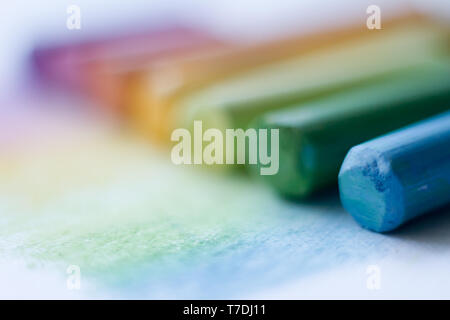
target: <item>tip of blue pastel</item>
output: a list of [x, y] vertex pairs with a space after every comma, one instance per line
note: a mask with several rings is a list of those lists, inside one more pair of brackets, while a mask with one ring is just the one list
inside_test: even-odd
[[385, 158], [377, 151], [361, 145], [352, 148], [348, 153], [341, 167], [339, 175], [339, 188], [340, 198], [343, 206], [361, 226], [370, 230], [377, 232], [386, 232], [394, 230], [403, 223], [404, 209], [402, 195], [402, 187], [398, 180], [393, 173], [389, 160]]

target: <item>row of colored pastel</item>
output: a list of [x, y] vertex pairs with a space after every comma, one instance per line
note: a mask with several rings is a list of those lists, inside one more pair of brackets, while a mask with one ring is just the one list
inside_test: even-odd
[[[245, 45], [226, 42], [204, 33], [184, 28], [177, 28], [49, 49], [35, 50], [34, 61], [40, 76], [71, 89], [85, 93], [101, 102], [103, 106], [119, 115], [153, 142], [168, 144], [171, 132], [178, 128], [192, 129], [194, 120], [201, 120], [204, 127], [217, 129], [238, 128], [279, 129], [280, 146], [280, 161], [278, 174], [260, 178], [288, 197], [305, 198], [336, 184], [340, 167], [348, 151], [355, 145], [449, 109], [450, 91], [450, 66], [448, 56], [448, 29], [417, 14], [408, 14], [384, 22], [382, 30], [369, 30], [363, 25], [345, 27], [320, 33]], [[437, 131], [426, 131], [448, 137], [436, 140], [425, 134], [403, 146], [403, 150], [416, 147], [421, 151], [426, 143], [435, 148], [425, 155], [420, 152], [408, 151], [413, 163], [423, 163], [413, 169], [399, 169], [390, 163], [398, 159], [382, 148], [374, 156], [371, 152], [353, 151], [345, 162], [340, 177], [340, 190], [344, 206], [364, 226], [376, 231], [387, 231], [418, 215], [448, 202], [450, 195], [448, 171], [449, 157], [439, 150], [449, 150], [448, 127], [444, 125]], [[401, 154], [399, 162], [406, 161]]]

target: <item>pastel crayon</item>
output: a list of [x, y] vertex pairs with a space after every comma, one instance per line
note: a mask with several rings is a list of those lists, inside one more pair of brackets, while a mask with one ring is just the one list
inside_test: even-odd
[[[306, 77], [313, 77], [317, 68], [308, 68], [309, 59], [316, 64], [320, 56], [331, 56], [334, 52], [338, 55], [349, 46], [353, 48], [359, 44], [364, 46], [372, 41], [383, 42], [382, 38], [386, 37], [392, 40], [392, 34], [411, 29], [410, 33], [420, 33], [417, 43], [402, 51], [397, 57], [397, 63], [402, 64], [402, 59], [410, 60], [427, 52], [436, 52], [436, 45], [441, 46], [444, 33], [437, 25], [422, 17], [413, 14], [398, 17], [386, 21], [383, 32], [379, 33], [369, 32], [366, 27], [359, 24], [319, 33], [299, 35], [284, 39], [274, 40], [260, 44], [247, 45], [241, 48], [220, 54], [204, 55], [196, 59], [188, 59], [175, 63], [170, 63], [149, 74], [142, 73], [133, 100], [137, 115], [137, 120], [157, 139], [167, 142], [173, 129], [179, 126], [178, 120], [185, 115], [183, 110], [186, 105], [197, 104], [184, 101], [194, 101], [198, 95], [211, 97], [209, 89], [228, 85], [229, 81], [236, 90], [227, 91], [227, 97], [239, 98], [248, 91], [250, 95], [266, 93], [268, 88], [276, 88], [281, 94], [290, 89], [286, 82], [292, 86], [298, 81], [305, 82]], [[357, 59], [368, 60], [366, 56], [373, 57], [377, 54], [362, 48], [363, 54], [368, 56], [356, 55]], [[240, 79], [252, 78], [252, 85], [246, 86]], [[393, 42], [394, 50], [385, 56], [388, 61], [398, 47]], [[306, 66], [309, 73], [302, 76], [300, 68]], [[207, 105], [215, 104], [215, 100], [208, 100]], [[264, 86], [266, 78], [270, 80]], [[395, 41], [403, 41], [396, 37]], [[401, 35], [412, 38], [404, 33]]]
[[170, 39], [170, 36], [159, 40], [168, 47], [160, 50], [148, 51], [141, 49], [134, 53], [128, 52], [123, 55], [118, 55], [91, 62], [86, 64], [86, 74], [85, 78], [86, 90], [89, 95], [105, 105], [117, 110], [127, 117], [131, 113], [130, 104], [130, 95], [142, 70], [153, 70], [161, 64], [167, 64], [181, 59], [185, 59], [206, 53], [214, 53], [229, 50], [235, 46], [234, 44], [225, 42], [205, 33], [198, 32], [191, 35], [186, 35], [181, 38]]
[[164, 38], [178, 38], [189, 35], [190, 30], [176, 28], [168, 30], [153, 30], [135, 33], [126, 34], [93, 38], [65, 44], [55, 44], [49, 43], [37, 45], [32, 54], [32, 61], [37, 72], [40, 77], [48, 81], [55, 82], [61, 82], [71, 85], [78, 82], [79, 73], [80, 71], [79, 67], [85, 63], [90, 62], [120, 54], [136, 50], [142, 52], [150, 44], [153, 53], [158, 53], [161, 49], [165, 49], [166, 45], [161, 46], [161, 40]]
[[331, 93], [354, 86], [359, 86], [378, 77], [383, 77], [389, 73], [396, 72], [425, 63], [437, 57], [447, 57], [447, 48], [448, 32], [433, 25], [412, 23], [390, 29], [384, 29], [382, 33], [332, 47], [273, 65], [260, 68], [229, 80], [220, 82], [185, 97], [172, 107], [172, 118], [175, 124], [167, 127], [173, 129], [179, 127], [191, 127], [194, 120], [202, 120], [205, 127], [224, 129], [229, 128], [245, 128], [254, 119], [265, 112], [286, 107], [313, 99], [323, 97]]
[[279, 129], [279, 172], [274, 175], [261, 176], [262, 180], [268, 183], [280, 193], [290, 197], [304, 198], [336, 183], [340, 166], [349, 149], [353, 146], [372, 138], [449, 109], [450, 93], [450, 66], [446, 64], [436, 68], [419, 69], [399, 75], [383, 81], [333, 95], [326, 98], [299, 105], [290, 109], [266, 114], [256, 121], [255, 126], [259, 128]]
[[339, 190], [341, 201], [344, 207], [362, 227], [378, 232], [385, 232], [392, 231], [410, 220], [450, 203], [450, 111], [437, 116], [353, 147], [346, 156], [339, 174]]
[[33, 51], [32, 60], [36, 73], [40, 80], [51, 85], [56, 85], [72, 91], [84, 93], [95, 98], [107, 105], [114, 108], [122, 104], [126, 79], [116, 77], [115, 70], [135, 68], [140, 65], [146, 65], [176, 55], [180, 56], [201, 49], [207, 50], [217, 46], [226, 45], [223, 41], [204, 32], [185, 27], [176, 26], [167, 28], [153, 29], [136, 32], [130, 32], [118, 35], [93, 38], [74, 43], [57, 45], [40, 45]]

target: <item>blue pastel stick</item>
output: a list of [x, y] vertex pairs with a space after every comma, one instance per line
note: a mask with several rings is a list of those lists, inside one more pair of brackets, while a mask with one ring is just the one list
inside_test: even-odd
[[344, 207], [362, 227], [378, 232], [385, 232], [393, 230], [411, 219], [429, 212], [450, 202], [450, 112], [446, 112], [437, 116], [353, 147], [348, 153], [342, 165], [339, 175], [339, 189], [341, 201]]

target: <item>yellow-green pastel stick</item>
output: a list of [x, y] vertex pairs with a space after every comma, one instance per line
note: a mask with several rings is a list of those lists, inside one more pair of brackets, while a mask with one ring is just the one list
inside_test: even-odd
[[217, 83], [184, 98], [173, 109], [176, 127], [191, 128], [194, 120], [202, 120], [204, 128], [216, 128], [220, 129], [246, 127], [251, 120], [264, 112], [318, 97], [368, 81], [386, 74], [417, 65], [447, 54], [448, 44], [448, 31], [431, 24], [407, 25], [395, 28], [383, 30], [376, 35], [339, 45], [283, 62], [260, 68], [233, 79]]

